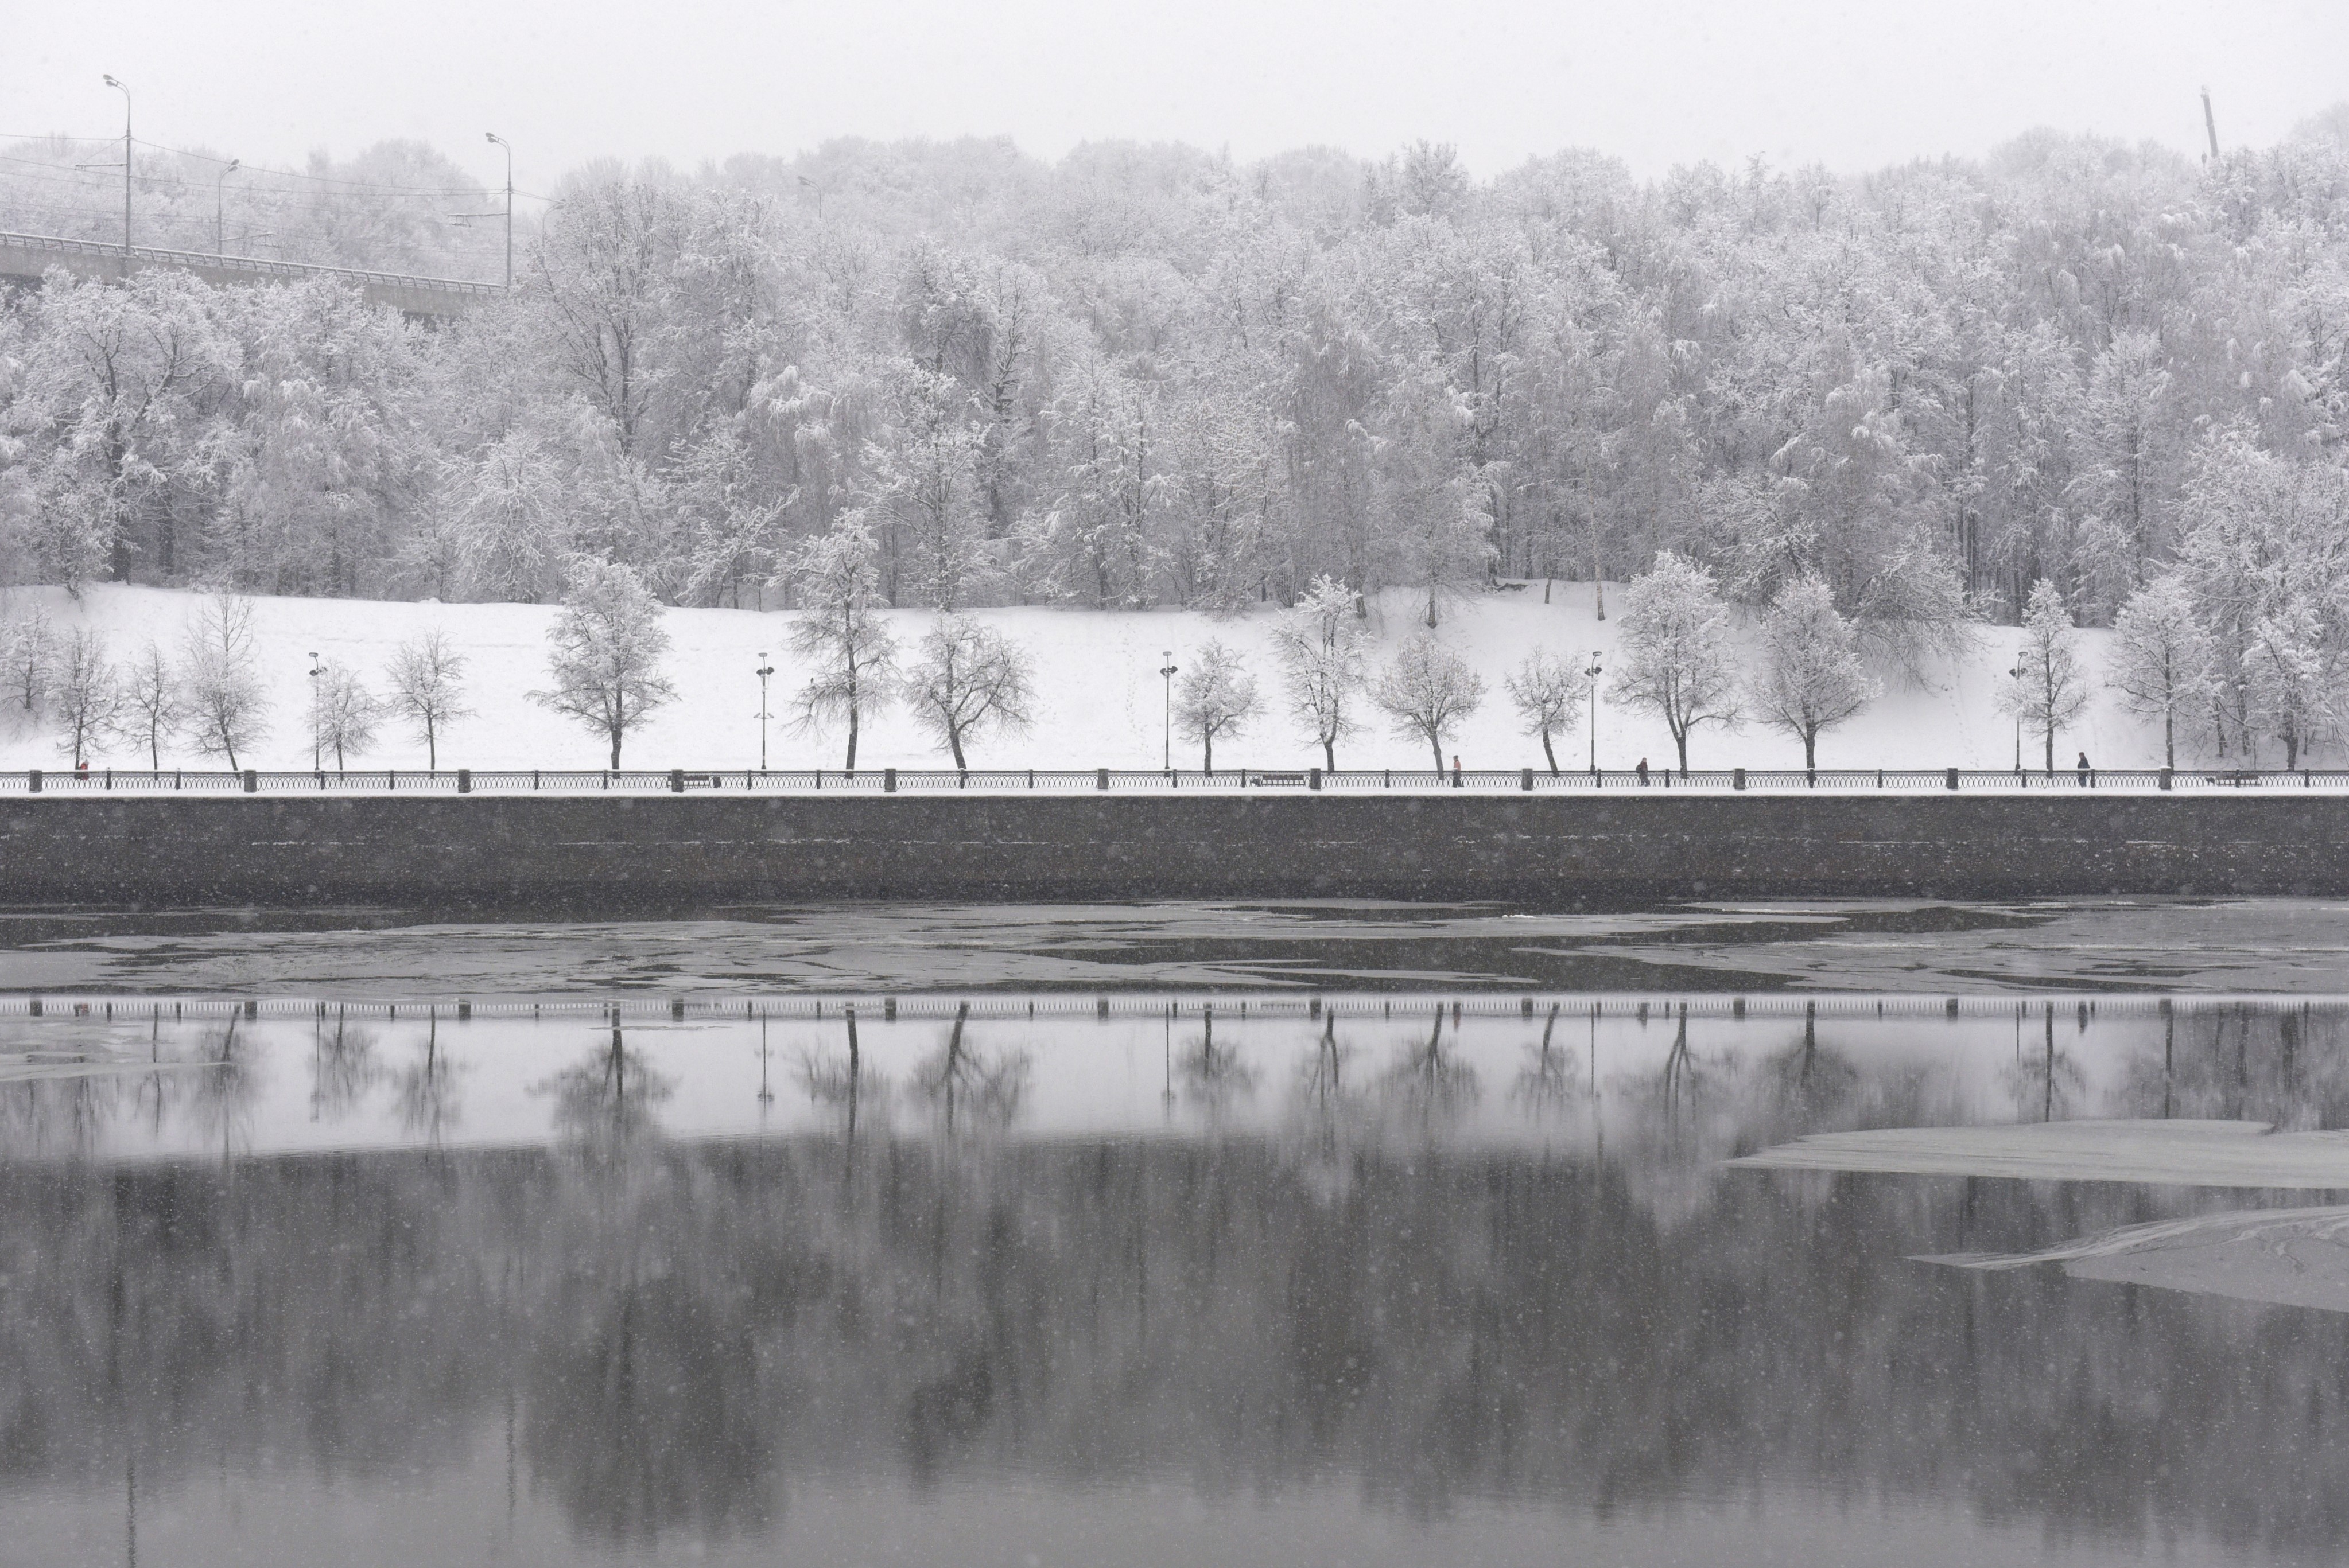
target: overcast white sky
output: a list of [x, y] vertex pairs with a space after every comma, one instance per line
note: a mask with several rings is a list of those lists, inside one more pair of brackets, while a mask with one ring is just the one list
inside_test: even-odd
[[785, 154], [846, 133], [878, 138], [1003, 134], [1048, 159], [1087, 139], [1177, 139], [1248, 158], [1315, 142], [1379, 156], [1417, 137], [1453, 141], [1480, 174], [1571, 144], [1612, 152], [1645, 176], [1694, 160], [1811, 161], [1851, 170], [1917, 156], [1976, 153], [2034, 124], [2199, 147], [2199, 88], [2213, 89], [2222, 141], [2264, 145], [2349, 92], [2349, 0], [1489, 0], [1467, 4], [1216, 0], [1084, 5], [1055, 0], [115, 0], [71, 5], [11, 0], [0, 26], [0, 133], [119, 134], [122, 100], [98, 79], [111, 71], [135, 89], [140, 137], [284, 166], [321, 147], [341, 157], [388, 136], [429, 139], [487, 179], [502, 170], [482, 130], [500, 129], [516, 147], [518, 183], [543, 190], [565, 169], [594, 156], [662, 157], [686, 166], [745, 150]]

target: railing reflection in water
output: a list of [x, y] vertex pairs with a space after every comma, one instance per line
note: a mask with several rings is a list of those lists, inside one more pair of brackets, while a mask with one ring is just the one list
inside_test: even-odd
[[2030, 1248], [2093, 1229], [2243, 1201], [2179, 1190], [1723, 1171], [1719, 1159], [1807, 1130], [2085, 1116], [2245, 1117], [2328, 1128], [2349, 1117], [2349, 1010], [2335, 1003], [2134, 998], [986, 997], [388, 1005], [46, 997], [0, 1016], [13, 1081], [0, 1085], [0, 1257], [9, 1298], [0, 1382], [12, 1495], [151, 1496], [185, 1514], [228, 1477], [271, 1477], [313, 1510], [356, 1488], [394, 1536], [431, 1504], [555, 1554], [566, 1538], [622, 1551], [846, 1550], [896, 1509], [981, 1509], [1007, 1485], [1074, 1532], [1170, 1483], [1215, 1517], [1321, 1498], [1438, 1532], [1519, 1506], [1604, 1523], [1624, 1548], [1724, 1509], [1752, 1532], [1852, 1529], [1852, 1496], [1928, 1511], [1947, 1541], [2012, 1528], [2044, 1550], [2124, 1550], [2144, 1532], [2241, 1553], [2324, 1552], [2349, 1520], [2349, 1405], [2335, 1396], [2349, 1321], [2025, 1274], [1969, 1276], [1909, 1262], [1919, 1252]]

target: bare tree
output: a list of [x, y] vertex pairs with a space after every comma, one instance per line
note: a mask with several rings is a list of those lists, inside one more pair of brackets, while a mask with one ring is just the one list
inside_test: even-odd
[[2163, 727], [2165, 766], [2175, 768], [2175, 732], [2179, 714], [2198, 712], [2209, 700], [2214, 686], [2211, 639], [2197, 620], [2190, 594], [2181, 580], [2171, 575], [2147, 584], [2131, 596], [2115, 619], [2110, 680], [2127, 709], [2143, 719], [2159, 719]]
[[1357, 618], [1357, 595], [1336, 580], [1327, 575], [1319, 578], [1283, 619], [1275, 634], [1276, 648], [1285, 674], [1291, 713], [1324, 752], [1325, 767], [1335, 772], [1334, 744], [1355, 730], [1350, 700], [1365, 683], [1361, 650], [1363, 634]]
[[549, 633], [553, 690], [530, 693], [533, 700], [581, 722], [608, 739], [611, 769], [619, 769], [625, 736], [655, 710], [676, 697], [675, 686], [659, 674], [659, 663], [670, 645], [658, 603], [627, 566], [583, 557], [573, 565], [574, 587]]
[[1024, 731], [1032, 722], [1032, 670], [1028, 655], [1002, 634], [958, 614], [943, 615], [921, 644], [921, 658], [908, 676], [905, 689], [918, 724], [948, 749], [957, 771], [968, 771], [964, 745], [989, 727]]
[[1613, 688], [1619, 696], [1663, 718], [1675, 742], [1682, 776], [1688, 774], [1688, 738], [1692, 730], [1708, 722], [1733, 727], [1740, 720], [1736, 657], [1729, 637], [1729, 611], [1717, 593], [1710, 571], [1667, 550], [1659, 552], [1651, 571], [1633, 580], [1623, 592], [1619, 674]]
[[1242, 666], [1237, 655], [1218, 641], [1209, 641], [1192, 656], [1188, 672], [1183, 676], [1174, 707], [1174, 722], [1186, 738], [1203, 744], [1205, 771], [1213, 772], [1213, 744], [1218, 733], [1236, 732], [1259, 709], [1257, 684]]
[[827, 534], [808, 541], [793, 559], [787, 575], [802, 589], [803, 608], [789, 633], [793, 651], [813, 662], [814, 672], [798, 696], [798, 727], [813, 731], [843, 718], [846, 724], [845, 770], [854, 771], [862, 717], [885, 707], [895, 694], [896, 642], [876, 609], [880, 591], [875, 546], [868, 531], [860, 524], [845, 523]]
[[104, 638], [91, 628], [77, 627], [64, 640], [55, 660], [50, 697], [52, 713], [62, 733], [64, 749], [77, 769], [84, 765], [94, 741], [110, 730], [121, 700], [116, 673], [107, 657]]
[[345, 769], [347, 755], [361, 755], [375, 744], [379, 725], [387, 711], [386, 705], [359, 680], [355, 671], [339, 663], [329, 661], [316, 676], [314, 724], [318, 745], [334, 752], [337, 773]]
[[463, 677], [468, 660], [452, 647], [443, 632], [436, 629], [399, 645], [387, 672], [392, 686], [388, 707], [408, 720], [428, 745], [428, 768], [437, 770], [437, 735], [453, 722], [473, 715], [464, 704]]
[[5, 657], [5, 676], [7, 694], [27, 716], [38, 711], [47, 694], [55, 649], [55, 636], [45, 613], [36, 607], [27, 615], [11, 623], [0, 637], [0, 657]]
[[1806, 772], [1816, 768], [1816, 746], [1818, 734], [1857, 715], [1878, 695], [1878, 684], [1868, 676], [1857, 653], [1855, 629], [1836, 609], [1830, 589], [1816, 577], [1803, 577], [1785, 585], [1764, 624], [1762, 666], [1750, 696], [1763, 721], [1802, 740]]
[[2254, 623], [2244, 659], [2252, 717], [2284, 743], [2286, 769], [2297, 768], [2303, 748], [2333, 723], [2342, 701], [2336, 651], [2328, 647], [2315, 611], [2304, 602], [2285, 605]]
[[1431, 745], [1438, 772], [1443, 770], [1444, 738], [1480, 706], [1485, 687], [1465, 659], [1423, 633], [1408, 641], [1371, 690], [1372, 701], [1394, 719], [1401, 732], [1418, 735]]
[[1579, 717], [1589, 678], [1584, 672], [1579, 654], [1569, 663], [1538, 647], [1530, 654], [1516, 672], [1505, 677], [1505, 687], [1521, 717], [1526, 733], [1538, 737], [1551, 776], [1560, 773], [1552, 738], [1574, 727]]
[[2023, 640], [2019, 661], [2022, 676], [2000, 690], [1999, 704], [2002, 711], [2015, 714], [2026, 727], [2044, 735], [2045, 770], [2053, 774], [2055, 735], [2085, 709], [2089, 694], [2079, 666], [2071, 613], [2055, 583], [2044, 578], [2033, 585], [2023, 617]]
[[223, 757], [232, 771], [239, 769], [238, 748], [249, 748], [266, 734], [265, 702], [256, 665], [252, 601], [241, 595], [223, 593], [205, 598], [186, 628], [182, 671], [178, 684], [184, 700], [184, 721], [196, 746], [204, 755]]
[[124, 671], [117, 717], [118, 730], [127, 738], [144, 741], [150, 751], [151, 770], [160, 771], [160, 740], [163, 734], [179, 728], [186, 716], [177, 676], [160, 647], [150, 639]]

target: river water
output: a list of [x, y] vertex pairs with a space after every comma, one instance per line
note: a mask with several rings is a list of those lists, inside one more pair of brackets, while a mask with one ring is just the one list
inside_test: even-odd
[[[2193, 910], [2167, 995], [2082, 972], [2162, 950], [2164, 914], [1967, 910], [1738, 913], [1766, 929], [1736, 957], [1720, 911], [1633, 912], [1520, 942], [1501, 912], [1241, 912], [727, 914], [703, 928], [426, 927], [398, 920], [40, 916], [1, 955], [0, 1563], [1502, 1563], [2333, 1562], [2349, 1533], [2349, 1223], [2322, 1132], [2349, 1123], [2349, 1006], [2314, 995], [2227, 993], [2240, 966], [2314, 965], [2324, 921], [2286, 909]], [[1727, 1162], [1820, 1135], [2050, 1137], [2139, 1124], [2160, 1180], [2023, 1179], [1950, 1168], [1756, 1169]], [[1609, 938], [1684, 980], [1692, 952], [1723, 984], [1578, 990], [1525, 985], [1510, 949], [1581, 950]], [[2317, 1150], [2291, 1189], [2224, 1185], [2196, 1140], [2245, 1122]], [[1903, 925], [1960, 932], [1940, 966], [1892, 964]], [[1841, 987], [1801, 989], [1824, 940], [1864, 954]], [[2021, 934], [2005, 969], [1982, 957], [1983, 933]], [[2292, 931], [2301, 955], [2222, 937]]]

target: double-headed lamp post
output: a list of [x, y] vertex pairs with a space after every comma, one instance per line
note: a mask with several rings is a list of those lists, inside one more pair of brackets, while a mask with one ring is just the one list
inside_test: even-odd
[[133, 146], [131, 125], [132, 101], [129, 87], [109, 74], [102, 77], [104, 84], [121, 92], [125, 98], [123, 222], [123, 250], [126, 259], [129, 256], [132, 246], [132, 175], [131, 164]]
[[769, 660], [769, 654], [762, 650], [759, 655], [760, 663], [756, 672], [761, 683], [761, 748], [760, 769], [763, 775], [768, 769], [769, 682], [775, 671]]
[[2016, 665], [2007, 673], [2016, 685], [2013, 695], [2014, 709], [2014, 769], [2019, 776], [2023, 770], [2021, 738], [2023, 717], [2022, 683], [2028, 671], [2028, 665], [2019, 655]]
[[216, 177], [215, 240], [215, 257], [224, 255], [224, 217], [223, 194], [225, 179], [241, 169], [241, 160], [231, 160]]
[[1590, 772], [1595, 780], [1598, 775], [1596, 761], [1596, 726], [1599, 705], [1599, 679], [1602, 672], [1599, 657], [1595, 651], [1588, 668], [1583, 672], [1589, 682], [1590, 722]]
[[312, 650], [309, 655], [312, 664], [308, 673], [312, 686], [313, 772], [322, 772], [322, 748], [323, 714], [319, 679], [323, 673], [323, 665], [316, 652]]
[[1163, 749], [1163, 769], [1171, 776], [1171, 725], [1172, 679], [1178, 670], [1170, 649], [1162, 654], [1164, 663], [1160, 672], [1164, 682], [1165, 694]]
[[504, 150], [506, 159], [505, 205], [505, 258], [504, 266], [506, 288], [511, 289], [512, 282], [513, 197], [512, 163], [511, 146], [502, 137], [493, 132], [485, 132], [486, 141], [498, 145]]

